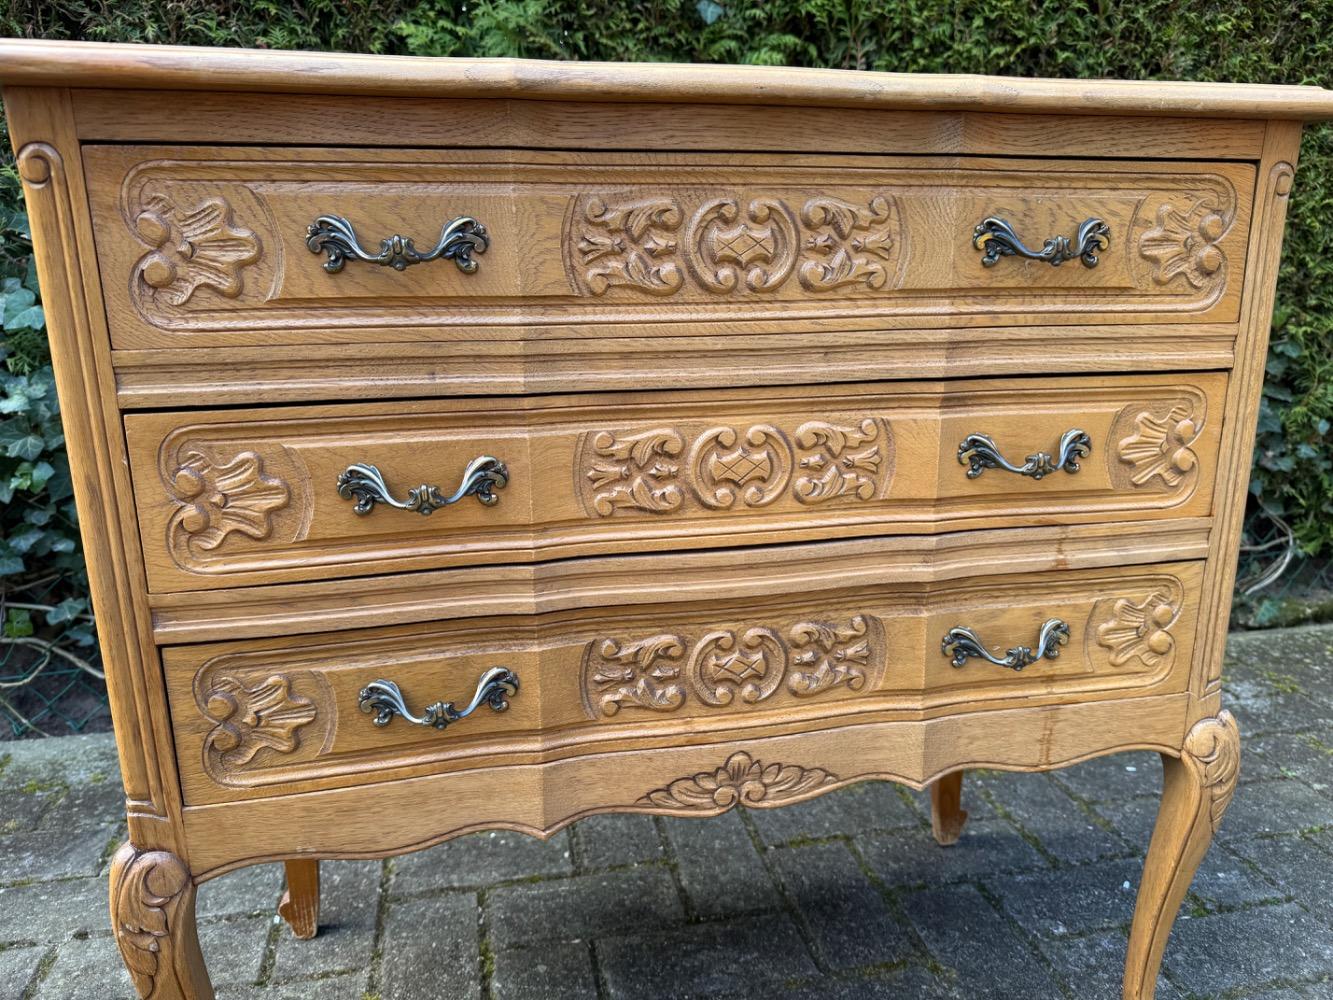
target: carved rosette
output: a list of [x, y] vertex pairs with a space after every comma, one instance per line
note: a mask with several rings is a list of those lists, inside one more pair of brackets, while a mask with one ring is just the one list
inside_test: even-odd
[[190, 946], [183, 938], [192, 931], [185, 925], [193, 918], [182, 910], [190, 905], [193, 893], [192, 881], [183, 863], [173, 854], [162, 851], [140, 852], [127, 842], [116, 853], [111, 864], [110, 879], [111, 911], [114, 934], [120, 951], [140, 997], [180, 996], [176, 967], [183, 962], [182, 950]]
[[262, 459], [255, 452], [243, 452], [223, 461], [196, 448], [186, 448], [179, 454], [175, 466], [168, 471], [167, 488], [177, 508], [168, 522], [168, 541], [173, 552], [209, 552], [218, 548], [233, 532], [255, 540], [267, 539], [272, 531], [272, 513], [288, 506], [291, 491], [282, 480], [264, 473]]
[[736, 511], [767, 507], [785, 499], [809, 507], [831, 502], [854, 503], [870, 502], [887, 490], [892, 464], [892, 437], [888, 423], [871, 417], [847, 420], [810, 420], [788, 428], [766, 423], [716, 426], [698, 430], [662, 427], [630, 432], [604, 430], [583, 434], [576, 451], [576, 476], [585, 505], [591, 513], [604, 518], [619, 513], [668, 514], [683, 511], [686, 504], [709, 511]]
[[866, 193], [862, 202], [827, 196], [809, 198], [721, 192], [710, 197], [662, 196], [638, 197], [630, 193], [579, 196], [572, 204], [565, 233], [566, 267], [577, 291], [599, 297], [617, 288], [658, 297], [683, 292], [706, 296], [735, 296], [776, 293], [795, 283], [808, 292], [879, 291], [890, 287], [895, 249], [900, 243], [894, 198], [883, 192]]
[[585, 710], [591, 719], [599, 713], [608, 716], [614, 715], [626, 704], [656, 711], [672, 711], [684, 703], [686, 692], [680, 682], [686, 640], [674, 634], [661, 634], [632, 642], [607, 639], [589, 644], [585, 649], [583, 672], [583, 698]]
[[1223, 709], [1216, 718], [1206, 718], [1196, 723], [1186, 737], [1181, 756], [1185, 765], [1195, 772], [1201, 788], [1209, 800], [1209, 818], [1212, 830], [1216, 832], [1234, 794], [1239, 773], [1240, 755], [1240, 740], [1238, 727], [1231, 713]]
[[133, 220], [133, 230], [150, 250], [135, 265], [136, 286], [144, 297], [176, 307], [183, 306], [200, 288], [207, 288], [226, 298], [236, 299], [243, 291], [243, 270], [260, 258], [260, 244], [255, 232], [234, 225], [231, 207], [221, 198], [209, 199], [187, 208], [177, 205], [164, 195], [156, 194], [148, 198]]
[[694, 702], [703, 707], [756, 706], [778, 696], [785, 686], [786, 697], [807, 698], [841, 687], [854, 692], [875, 689], [887, 660], [883, 623], [872, 615], [858, 614], [845, 621], [797, 621], [784, 631], [780, 624], [738, 625], [657, 634], [641, 639], [601, 638], [588, 643], [584, 650], [582, 674], [582, 700], [588, 719], [615, 715], [628, 706], [664, 713], [679, 710]]
[[1166, 286], [1180, 277], [1196, 290], [1220, 286], [1225, 274], [1226, 257], [1219, 244], [1231, 227], [1235, 214], [1234, 196], [1227, 189], [1208, 192], [1191, 200], [1164, 203], [1157, 208], [1154, 224], [1139, 237], [1139, 255], [1150, 262], [1150, 274], [1155, 283]]
[[1128, 472], [1128, 484], [1136, 488], [1156, 487], [1174, 491], [1188, 485], [1197, 472], [1198, 457], [1193, 448], [1203, 430], [1205, 415], [1203, 398], [1176, 400], [1150, 408], [1128, 407], [1117, 417], [1116, 426], [1132, 426], [1134, 432], [1120, 438], [1115, 450], [1117, 460]]
[[233, 676], [218, 673], [211, 676], [209, 688], [204, 692], [204, 713], [214, 725], [204, 740], [205, 753], [213, 758], [213, 767], [224, 772], [244, 768], [264, 749], [281, 754], [290, 754], [299, 748], [299, 731], [316, 719], [317, 709], [312, 700], [293, 694], [288, 676], [271, 675], [250, 683]]
[[1100, 602], [1094, 607], [1093, 619], [1101, 622], [1094, 627], [1098, 645], [1109, 651], [1109, 661], [1112, 667], [1122, 667], [1136, 660], [1149, 669], [1155, 669], [1169, 662], [1174, 653], [1175, 641], [1171, 631], [1179, 617], [1182, 603], [1179, 584], [1159, 587], [1139, 601], [1129, 598], [1120, 598], [1110, 602]]
[[712, 772], [703, 772], [676, 780], [664, 787], [647, 792], [634, 804], [676, 812], [714, 814], [728, 811], [738, 805], [766, 808], [807, 797], [839, 782], [838, 776], [819, 768], [808, 768], [782, 763], [766, 764], [741, 751], [731, 756], [723, 766]]

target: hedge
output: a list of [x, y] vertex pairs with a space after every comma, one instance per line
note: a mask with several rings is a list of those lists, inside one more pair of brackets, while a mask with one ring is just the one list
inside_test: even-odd
[[[1026, 76], [1151, 78], [1328, 84], [1333, 65], [1333, 2], [1144, 0], [1136, 3], [1024, 0], [907, 0], [895, 4], [843, 0], [667, 0], [632, 2], [609, 0], [252, 0], [246, 3], [217, 0], [44, 0], [11, 3], [0, 16], [0, 33], [13, 36], [454, 56], [516, 56], [560, 59], [753, 63], [919, 72], [978, 72]], [[72, 627], [87, 607], [66, 465], [21, 194], [11, 159], [0, 166], [0, 280], [3, 284], [0, 422], [0, 592], [11, 594], [59, 578], [44, 621], [11, 607], [4, 628], [9, 635]], [[1303, 550], [1312, 556], [1333, 551], [1333, 453], [1328, 440], [1333, 407], [1333, 258], [1327, 243], [1333, 199], [1333, 130], [1315, 127], [1305, 137], [1281, 270], [1252, 486], [1251, 516], [1263, 509], [1290, 523]]]

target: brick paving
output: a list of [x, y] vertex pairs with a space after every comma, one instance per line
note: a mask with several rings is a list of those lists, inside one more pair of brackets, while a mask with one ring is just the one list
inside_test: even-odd
[[[1117, 1000], [1127, 927], [1160, 782], [1160, 766], [1152, 754], [1107, 757], [1048, 775], [970, 774], [963, 793], [972, 817], [958, 846], [941, 850], [929, 836], [926, 797], [890, 785], [861, 785], [785, 810], [732, 813], [711, 822], [624, 816], [591, 818], [543, 843], [513, 833], [475, 834], [414, 855], [382, 862], [325, 862], [323, 924], [316, 941], [298, 942], [273, 914], [282, 880], [280, 865], [250, 869], [206, 883], [199, 892], [200, 934], [221, 1000], [394, 1000], [447, 997], [507, 1000], [714, 998]], [[1165, 1000], [1333, 1000], [1333, 626], [1232, 636], [1227, 703], [1240, 720], [1243, 735], [1242, 786], [1193, 887], [1170, 942], [1158, 995]], [[115, 1000], [134, 996], [110, 936], [104, 883], [108, 858], [124, 834], [113, 744], [107, 736], [0, 744], [0, 998], [22, 1000]]]

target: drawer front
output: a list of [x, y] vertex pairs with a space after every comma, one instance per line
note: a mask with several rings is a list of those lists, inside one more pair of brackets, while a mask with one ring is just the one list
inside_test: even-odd
[[[313, 786], [382, 780], [411, 768], [463, 768], [506, 761], [547, 759], [585, 752], [716, 739], [741, 732], [759, 736], [798, 730], [827, 720], [870, 721], [902, 712], [943, 711], [1077, 697], [1081, 701], [1184, 689], [1191, 655], [1202, 563], [1190, 562], [1128, 568], [985, 577], [987, 566], [966, 583], [932, 586], [881, 586], [848, 593], [817, 592], [825, 583], [792, 581], [790, 595], [767, 601], [609, 608], [525, 618], [493, 618], [332, 635], [167, 648], [163, 654], [186, 800], [193, 803], [241, 798], [263, 787], [277, 794], [305, 781]], [[474, 711], [440, 729], [428, 725], [431, 704], [448, 701], [461, 713], [478, 694], [497, 689], [496, 668], [513, 672], [518, 686], [500, 712], [483, 697]]]
[[[363, 150], [89, 147], [86, 162], [114, 347], [128, 348], [240, 344], [717, 335], [721, 329], [774, 333], [971, 324], [1235, 321], [1242, 286], [1254, 173], [1248, 164], [949, 158], [754, 156]], [[482, 223], [488, 245], [456, 232], [439, 258], [423, 262], [459, 216]]]
[[[150, 586], [159, 592], [593, 554], [785, 542], [824, 537], [1130, 518], [1206, 515], [1210, 513], [1226, 377], [1220, 373], [1187, 376], [1015, 380], [712, 393], [634, 394], [127, 416], [126, 426]], [[423, 517], [412, 505], [413, 490], [433, 508], [485, 473], [465, 474], [486, 456], [504, 463], [508, 483], [491, 491], [492, 504], [468, 495]]]

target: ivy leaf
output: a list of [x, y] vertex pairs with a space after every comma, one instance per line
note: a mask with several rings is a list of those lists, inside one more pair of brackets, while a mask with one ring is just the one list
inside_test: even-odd
[[9, 638], [19, 638], [34, 635], [34, 629], [31, 614], [27, 609], [11, 608], [7, 612], [3, 628], [4, 635]]

